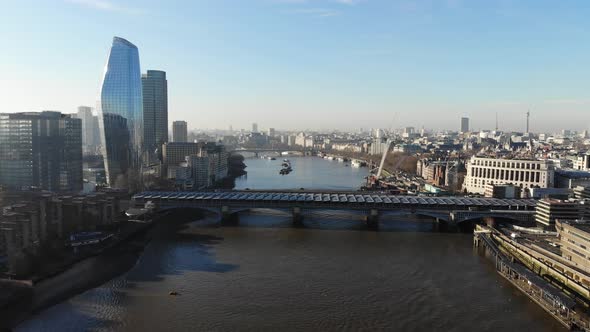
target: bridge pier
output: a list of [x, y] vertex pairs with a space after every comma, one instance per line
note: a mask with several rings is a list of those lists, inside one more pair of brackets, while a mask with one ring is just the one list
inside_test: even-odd
[[371, 209], [368, 216], [366, 218], [366, 224], [369, 229], [374, 230], [378, 230], [379, 228], [379, 211], [376, 209]]
[[293, 225], [296, 227], [302, 227], [303, 225], [303, 218], [300, 207], [294, 207], [292, 210]]
[[229, 206], [222, 206], [221, 209], [221, 222], [222, 224], [226, 224], [235, 223], [237, 220], [237, 216], [232, 214]]

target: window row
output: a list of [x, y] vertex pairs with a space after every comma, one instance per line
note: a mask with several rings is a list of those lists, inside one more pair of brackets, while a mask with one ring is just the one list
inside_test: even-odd
[[541, 163], [537, 162], [534, 163], [530, 162], [508, 161], [478, 159], [474, 161], [474, 165], [479, 166], [498, 167], [509, 168], [522, 169], [541, 170]]
[[475, 167], [470, 168], [471, 171], [470, 176], [480, 178], [499, 180], [509, 181], [513, 181], [532, 182], [538, 183], [542, 180], [541, 176], [541, 172], [537, 171], [525, 171], [513, 170], [495, 169]]

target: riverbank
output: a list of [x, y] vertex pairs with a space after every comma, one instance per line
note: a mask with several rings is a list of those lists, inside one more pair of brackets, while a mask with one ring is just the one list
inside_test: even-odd
[[149, 231], [152, 225], [147, 223], [132, 225], [134, 227], [127, 227], [119, 240], [111, 245], [73, 262], [58, 272], [35, 281], [13, 281], [5, 280], [1, 283], [14, 294], [18, 294], [18, 297], [3, 298], [3, 309], [0, 318], [0, 328], [12, 328], [32, 314], [63, 301], [88, 289], [96, 287], [109, 280], [129, 270], [134, 265], [143, 249], [149, 240]]
[[[30, 318], [43, 310], [67, 300], [72, 297], [91, 289], [98, 287], [112, 279], [126, 273], [134, 267], [144, 250], [151, 240], [154, 234], [161, 231], [158, 227], [176, 227], [190, 221], [202, 218], [202, 215], [191, 211], [178, 210], [173, 213], [167, 213], [154, 216], [151, 223], [145, 223], [135, 232], [130, 232], [117, 243], [98, 254], [79, 261], [60, 273], [32, 284], [26, 289], [20, 291], [20, 295], [28, 295], [24, 297], [19, 297], [18, 306], [11, 306], [0, 313], [0, 328], [9, 329]], [[161, 222], [166, 218], [166, 224]]]
[[489, 252], [491, 257], [495, 260], [496, 272], [509, 282], [517, 289], [550, 315], [567, 329], [578, 331], [590, 331], [590, 319], [587, 313], [585, 303], [582, 298], [575, 296], [576, 292], [565, 285], [555, 284], [556, 280], [540, 270], [530, 269], [520, 256], [510, 249], [507, 244], [514, 240], [495, 228], [478, 225], [474, 233], [474, 247], [482, 246]]
[[23, 313], [29, 310], [33, 296], [33, 285], [29, 282], [10, 280], [5, 279], [0, 281], [0, 330], [10, 328], [13, 323], [25, 317]]

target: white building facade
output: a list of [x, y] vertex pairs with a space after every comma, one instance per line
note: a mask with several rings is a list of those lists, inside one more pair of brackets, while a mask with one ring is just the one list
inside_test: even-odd
[[589, 171], [590, 171], [590, 154], [585, 154], [577, 157], [577, 158], [574, 162], [574, 168], [578, 170]]
[[499, 159], [473, 156], [469, 161], [467, 167], [467, 174], [463, 186], [466, 191], [470, 193], [484, 194], [487, 184], [513, 184], [522, 188], [540, 187], [541, 188], [550, 188], [554, 186], [554, 168], [552, 163], [547, 160], [531, 160]]

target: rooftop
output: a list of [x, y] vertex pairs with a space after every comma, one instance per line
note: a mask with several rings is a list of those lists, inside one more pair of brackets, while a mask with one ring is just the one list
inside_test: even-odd
[[590, 178], [590, 172], [581, 170], [569, 169], [558, 168], [554, 171], [559, 175], [564, 176], [571, 178]]
[[590, 234], [590, 221], [586, 220], [564, 220], [559, 222], [561, 222], [561, 224], [566, 224], [572, 226], [572, 227]]

